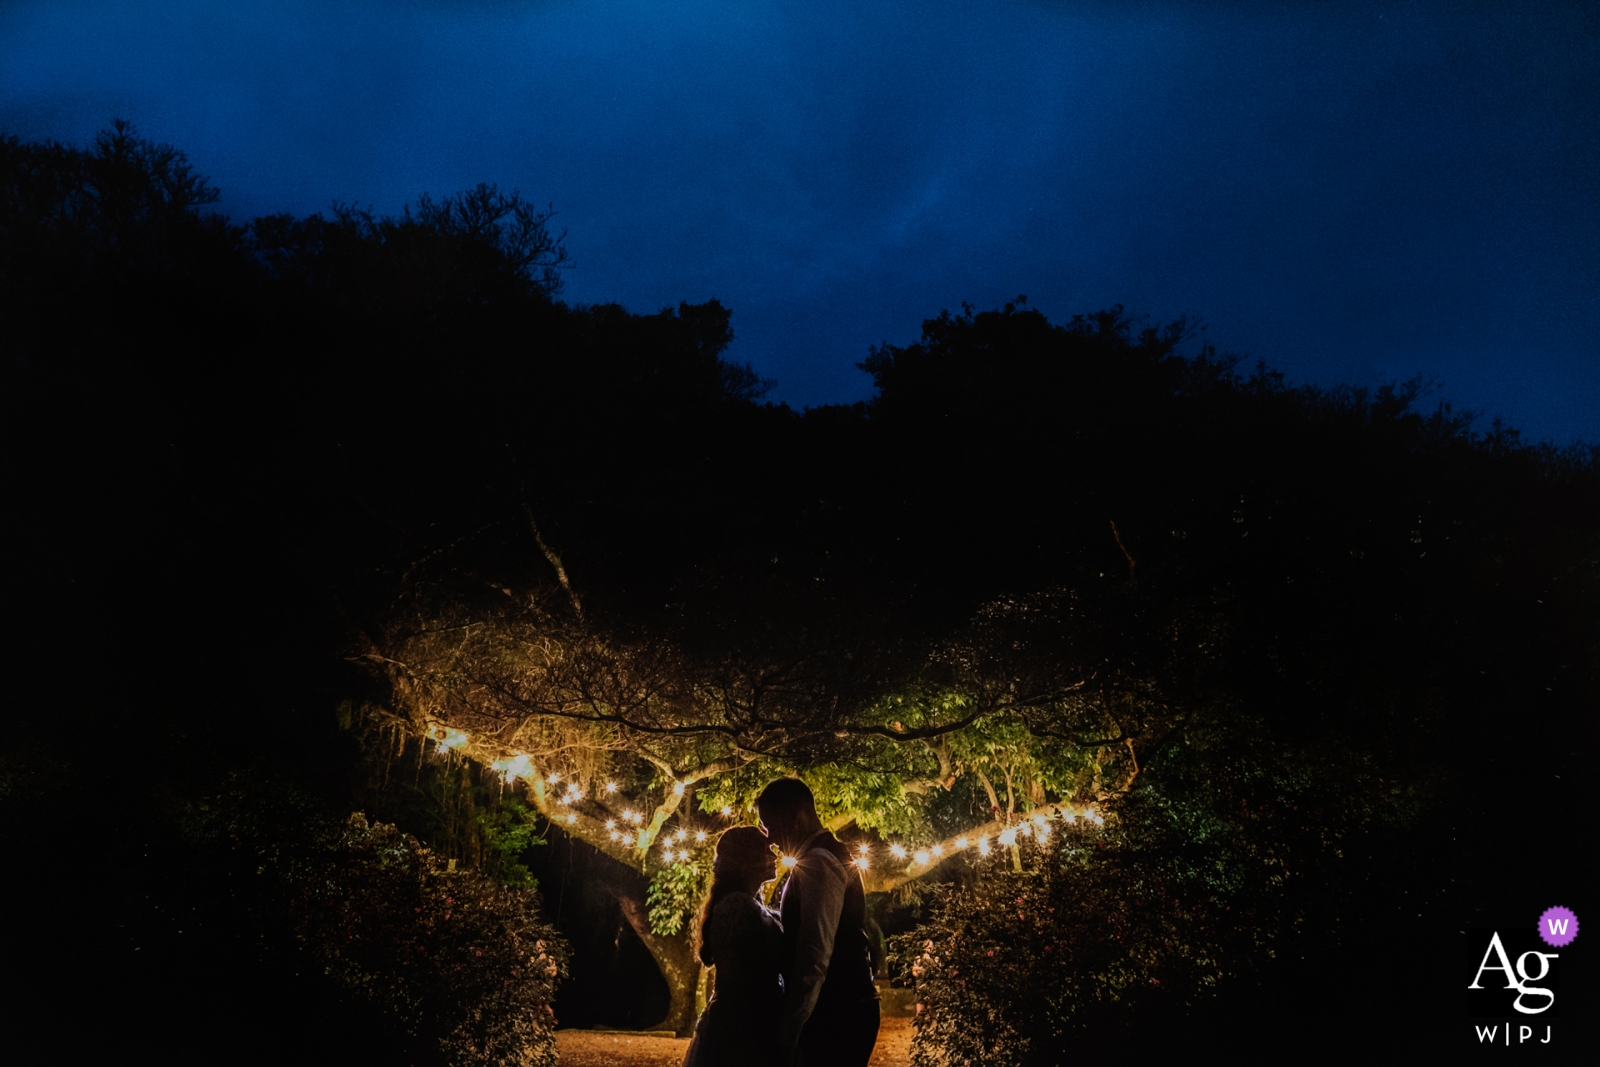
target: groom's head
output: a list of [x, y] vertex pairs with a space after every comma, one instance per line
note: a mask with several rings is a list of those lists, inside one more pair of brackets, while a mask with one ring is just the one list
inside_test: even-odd
[[787, 852], [798, 847], [822, 827], [816, 811], [813, 795], [805, 783], [796, 778], [783, 778], [771, 782], [756, 799], [755, 806], [763, 829], [774, 842]]

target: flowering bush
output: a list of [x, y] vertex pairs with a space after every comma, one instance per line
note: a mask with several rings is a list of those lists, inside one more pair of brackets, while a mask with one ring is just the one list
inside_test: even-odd
[[289, 864], [285, 872], [293, 894], [290, 911], [302, 947], [342, 989], [397, 1021], [409, 1034], [437, 1047], [449, 1064], [537, 1067], [556, 1064], [551, 998], [565, 967], [565, 947], [553, 930], [537, 919], [538, 896], [531, 890], [506, 888], [476, 871], [455, 870], [390, 825], [370, 825], [362, 814], [354, 814], [340, 831], [325, 840], [325, 849]]

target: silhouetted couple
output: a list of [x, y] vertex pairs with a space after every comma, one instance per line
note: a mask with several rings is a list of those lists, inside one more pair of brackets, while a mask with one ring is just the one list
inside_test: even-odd
[[[715, 969], [715, 992], [697, 1027], [684, 1067], [866, 1067], [878, 1033], [879, 1011], [865, 926], [864, 888], [846, 850], [820, 823], [810, 789], [798, 779], [780, 779], [769, 784], [755, 802], [762, 828], [740, 827], [727, 830], [717, 842], [712, 887], [700, 921], [700, 959]], [[760, 886], [774, 876], [773, 843], [796, 861], [783, 886], [776, 914], [760, 903]]]

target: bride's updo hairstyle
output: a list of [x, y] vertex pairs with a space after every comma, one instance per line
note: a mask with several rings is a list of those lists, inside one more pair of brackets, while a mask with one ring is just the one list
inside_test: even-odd
[[703, 964], [712, 965], [712, 960], [706, 958], [704, 928], [718, 902], [731, 892], [748, 892], [752, 886], [768, 880], [773, 876], [775, 860], [770, 839], [756, 827], [734, 827], [724, 832], [717, 841], [714, 858], [712, 884], [700, 916], [699, 954]]

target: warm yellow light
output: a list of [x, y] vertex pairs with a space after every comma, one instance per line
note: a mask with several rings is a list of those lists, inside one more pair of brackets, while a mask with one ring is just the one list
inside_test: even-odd
[[1043, 842], [1047, 840], [1050, 832], [1047, 826], [1038, 827], [1037, 836], [1040, 842]]
[[611, 830], [615, 830], [615, 820], [611, 819], [605, 820], [605, 825], [606, 829]]
[[574, 824], [577, 820], [577, 815], [574, 813], [569, 813], [566, 817], [566, 821], [569, 825]]
[[797, 861], [794, 857], [788, 856], [783, 856], [780, 860], [781, 865], [786, 868], [791, 868], [795, 866]]
[[608, 781], [605, 786], [605, 793], [612, 794], [617, 791], [617, 787], [616, 783], [612, 781]]
[[1090, 820], [1097, 825], [1102, 826], [1104, 825], [1104, 820], [1102, 816], [1097, 813], [1089, 815]]
[[619, 840], [622, 836], [618, 831], [612, 830], [609, 835], [611, 840], [615, 841]]
[[462, 731], [445, 726], [437, 737], [438, 746], [448, 749], [455, 749], [464, 746], [468, 740], [468, 735]]
[[981, 836], [978, 842], [978, 848], [981, 855], [989, 855], [991, 848], [987, 835]]
[[863, 855], [867, 855], [869, 852], [869, 846], [866, 844], [861, 844], [859, 847], [859, 852]]
[[1070, 824], [1075, 823], [1076, 819], [1076, 815], [1072, 811], [1068, 810], [1063, 812], [1063, 819]]
[[687, 837], [687, 832], [681, 828], [679, 828], [674, 836], [674, 840], [681, 842]]
[[853, 865], [863, 871], [868, 870], [868, 859], [864, 856], [852, 861]]
[[936, 857], [942, 857], [943, 855], [942, 845], [936, 844], [931, 848], [932, 854]]
[[628, 810], [623, 813], [623, 818], [629, 822], [634, 822], [637, 817], [634, 811]]
[[551, 772], [546, 779], [549, 784], [554, 784], [560, 781], [560, 775], [555, 772]]
[[924, 865], [928, 864], [930, 860], [930, 853], [925, 850], [918, 850], [912, 855], [916, 863]]
[[673, 786], [673, 791], [675, 795], [681, 796], [685, 790], [685, 784], [682, 782], [675, 782]]
[[1000, 833], [998, 839], [1000, 844], [1006, 846], [1013, 846], [1016, 842], [1016, 830], [1013, 828], [1007, 828]]
[[901, 845], [897, 843], [890, 846], [890, 851], [893, 856], [898, 859], [902, 859], [906, 857], [907, 853], [906, 849]]
[[731, 816], [732, 812], [731, 806], [726, 805], [722, 807], [720, 812], [722, 816], [726, 817]]
[[698, 843], [704, 843], [708, 837], [704, 831], [697, 831], [695, 835], [695, 841]]
[[954, 844], [959, 851], [968, 847], [968, 839], [964, 836], [962, 836], [957, 838]]

